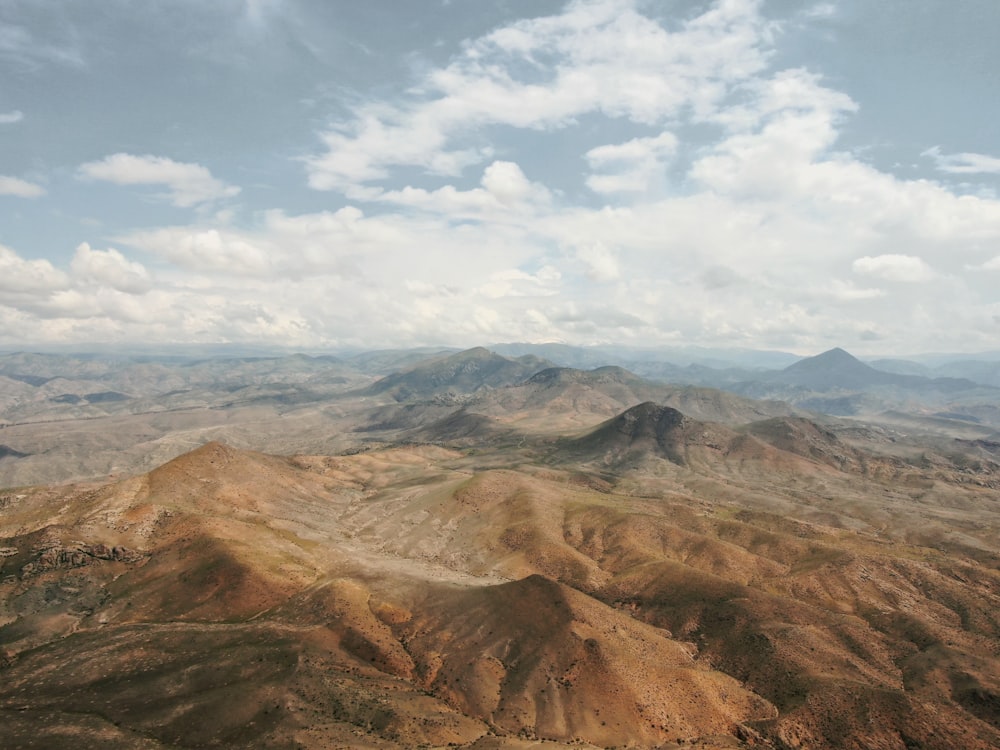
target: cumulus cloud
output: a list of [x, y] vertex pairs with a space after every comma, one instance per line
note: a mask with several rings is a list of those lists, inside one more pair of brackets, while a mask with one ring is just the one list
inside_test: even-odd
[[118, 250], [111, 248], [105, 251], [92, 249], [88, 243], [81, 243], [77, 248], [70, 265], [73, 275], [81, 280], [102, 285], [130, 294], [143, 294], [151, 289], [152, 282], [148, 272], [142, 264], [126, 259]]
[[5, 195], [26, 198], [36, 198], [46, 195], [46, 190], [40, 185], [17, 178], [8, 176], [0, 175], [0, 195]]
[[198, 164], [177, 162], [165, 157], [146, 155], [140, 156], [124, 153], [115, 153], [102, 160], [83, 164], [77, 170], [82, 179], [107, 181], [120, 185], [162, 185], [170, 191], [165, 197], [175, 206], [187, 208], [236, 196], [241, 192], [239, 187], [231, 186], [213, 177], [208, 169]]
[[552, 198], [550, 191], [542, 184], [530, 182], [517, 163], [506, 161], [495, 161], [484, 170], [480, 183], [481, 187], [462, 191], [450, 185], [431, 191], [407, 186], [401, 190], [379, 192], [377, 201], [438, 213], [456, 220], [468, 218], [502, 220], [502, 215], [532, 213], [549, 205]]
[[24, 118], [23, 112], [19, 110], [15, 110], [7, 113], [0, 113], [0, 124], [11, 124], [19, 122]]
[[589, 150], [584, 154], [593, 173], [586, 180], [586, 185], [595, 192], [604, 194], [625, 193], [641, 193], [649, 191], [663, 176], [664, 169], [676, 152], [678, 144], [678, 138], [668, 131], [654, 137], [635, 138], [624, 143], [603, 145]]
[[935, 278], [935, 274], [932, 268], [923, 260], [917, 257], [899, 254], [887, 254], [874, 257], [866, 256], [855, 260], [852, 265], [853, 271], [858, 274], [876, 277], [895, 282], [914, 283], [926, 282]]
[[519, 21], [471, 42], [448, 67], [432, 70], [415, 86], [410, 100], [402, 103], [370, 102], [357, 106], [351, 118], [335, 123], [321, 137], [327, 150], [306, 160], [311, 186], [362, 197], [359, 186], [388, 177], [393, 166], [415, 166], [437, 175], [454, 176], [469, 166], [493, 157], [492, 145], [482, 142], [454, 146], [456, 138], [472, 136], [482, 126], [495, 125], [546, 130], [570, 127], [582, 114], [597, 113], [649, 125], [664, 122], [687, 108], [705, 115], [715, 110], [730, 86], [764, 69], [767, 56], [762, 44], [763, 21], [754, 0], [727, 0], [672, 31], [640, 13], [632, 0], [606, 0], [598, 2], [571, 2], [561, 14]]
[[819, 77], [802, 70], [781, 71], [770, 79], [756, 82], [750, 87], [756, 95], [753, 105], [739, 105], [721, 112], [714, 118], [735, 132], [716, 146], [712, 153], [698, 160], [691, 169], [691, 176], [706, 186], [725, 193], [759, 197], [799, 191], [808, 194], [815, 192], [815, 183], [824, 178], [823, 169], [816, 169], [816, 162], [822, 160], [835, 164], [826, 157], [838, 136], [837, 123], [848, 113], [856, 110], [856, 104], [847, 96], [823, 86]]
[[170, 227], [155, 230], [134, 232], [121, 238], [123, 242], [152, 254], [162, 257], [181, 269], [197, 272], [218, 272], [240, 276], [252, 276], [267, 277], [271, 272], [272, 268], [265, 242], [257, 241], [238, 232], [215, 228], [201, 229], [193, 227]]
[[[645, 345], [681, 341], [813, 351], [880, 338], [904, 350], [943, 348], [961, 328], [965, 348], [995, 346], [999, 310], [992, 271], [1000, 271], [1000, 200], [959, 194], [940, 181], [901, 178], [840, 147], [841, 132], [859, 105], [828, 81], [806, 69], [774, 70], [773, 32], [753, 0], [719, 0], [686, 21], [657, 21], [644, 1], [572, 1], [558, 14], [511, 23], [464, 44], [446, 65], [425, 69], [405, 96], [366, 100], [321, 133], [322, 148], [306, 161], [312, 187], [345, 192], [351, 205], [325, 211], [263, 210], [253, 215], [205, 209], [191, 225], [160, 226], [114, 235], [115, 250], [79, 246], [66, 274], [46, 262], [0, 255], [0, 279], [14, 279], [0, 301], [0, 339], [7, 325], [27, 326], [41, 337], [125, 338], [170, 341], [252, 341], [307, 346], [469, 345], [504, 340], [582, 343], [640, 341]], [[80, 177], [162, 187], [174, 205], [206, 206], [236, 192], [201, 167], [152, 156], [115, 155], [81, 168]], [[989, 156], [936, 154], [946, 167], [987, 169]], [[799, 12], [782, 33], [808, 22], [809, 13]], [[144, 252], [156, 279], [129, 253]], [[538, 150], [559, 139], [558, 148], [538, 159]], [[246, 11], [270, 5], [246, 0]], [[920, 283], [935, 281], [932, 299]]]
[[923, 156], [930, 156], [936, 161], [938, 170], [946, 173], [957, 174], [1000, 174], [1000, 158], [982, 154], [974, 153], [942, 154], [939, 147], [934, 147], [924, 152]]
[[68, 288], [69, 280], [65, 273], [58, 270], [47, 260], [25, 260], [10, 248], [0, 244], [0, 296], [0, 300], [9, 299], [8, 295], [15, 297], [23, 297], [33, 295], [47, 295]]

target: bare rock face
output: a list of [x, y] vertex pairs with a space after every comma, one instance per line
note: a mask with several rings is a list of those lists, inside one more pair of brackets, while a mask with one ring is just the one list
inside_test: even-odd
[[22, 566], [20, 572], [22, 578], [57, 569], [66, 569], [83, 567], [101, 561], [132, 563], [142, 560], [146, 554], [124, 546], [109, 546], [102, 543], [92, 544], [81, 543], [68, 546], [53, 546], [45, 549], [31, 561]]

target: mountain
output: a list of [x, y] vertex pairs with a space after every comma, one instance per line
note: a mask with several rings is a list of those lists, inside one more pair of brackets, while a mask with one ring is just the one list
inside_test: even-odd
[[[341, 455], [272, 456], [211, 441], [146, 473], [110, 482], [18, 488], [0, 494], [0, 746], [45, 748], [342, 747], [394, 750], [423, 746], [524, 750], [532, 746], [738, 749], [807, 747], [828, 750], [864, 747], [988, 750], [998, 745], [1000, 557], [998, 491], [931, 464], [898, 464], [892, 476], [864, 475], [823, 463], [830, 450], [846, 450], [834, 433], [795, 418], [753, 428], [782, 449], [723, 426], [700, 422], [662, 405], [643, 403], [534, 457], [483, 444], [468, 452], [412, 443]], [[603, 461], [608, 454], [652, 456], [644, 467]]]
[[441, 357], [456, 353], [461, 350], [439, 347], [425, 347], [421, 348], [380, 350], [355, 353], [345, 359], [360, 371], [372, 375], [383, 376], [392, 374], [403, 369], [407, 369], [433, 358]]
[[884, 358], [867, 361], [869, 365], [878, 370], [890, 373], [904, 375], [916, 375], [920, 376], [931, 377], [933, 371], [928, 367], [920, 363], [904, 359]]
[[661, 364], [683, 367], [692, 365], [723, 369], [728, 368], [740, 368], [759, 369], [779, 367], [792, 363], [799, 358], [786, 352], [737, 348], [714, 348], [701, 346], [635, 347], [622, 345], [578, 346], [555, 344], [504, 343], [491, 345], [491, 349], [507, 356], [517, 356], [531, 354], [550, 360], [561, 366], [585, 369], [611, 365], [620, 365], [636, 371], [645, 371], [646, 367]]
[[841, 348], [835, 348], [821, 354], [803, 359], [787, 367], [771, 377], [775, 381], [816, 391], [825, 391], [834, 389], [855, 390], [884, 385], [904, 385], [914, 381], [909, 377], [883, 372], [865, 364]]
[[631, 408], [600, 425], [590, 433], [569, 443], [571, 450], [601, 458], [606, 463], [618, 463], [646, 455], [658, 456], [680, 465], [688, 464], [688, 454], [693, 450], [706, 449], [724, 452], [738, 435], [720, 425], [711, 425], [687, 417], [674, 408], [647, 402]]
[[967, 379], [985, 385], [1000, 387], [1000, 362], [994, 361], [981, 361], [971, 360], [969, 361], [960, 361], [943, 364], [933, 369], [932, 373], [940, 377], [950, 377]]
[[754, 401], [715, 389], [686, 386], [673, 386], [647, 380], [621, 367], [606, 366], [587, 371], [570, 368], [549, 368], [538, 372], [523, 382], [478, 395], [466, 404], [469, 410], [542, 429], [565, 430], [575, 425], [584, 426], [593, 425], [642, 402], [653, 401], [674, 407], [695, 418], [731, 424], [741, 424], [765, 417], [790, 414], [793, 410], [785, 403]]
[[480, 347], [453, 354], [447, 354], [421, 363], [412, 368], [383, 377], [365, 390], [368, 395], [389, 395], [398, 401], [446, 395], [470, 394], [483, 389], [499, 387], [521, 381], [551, 364], [532, 355], [526, 355], [512, 360]]
[[[580, 462], [623, 476], [646, 475], [675, 475], [677, 471], [742, 481], [794, 476], [814, 478], [828, 474], [832, 467], [842, 471], [859, 470], [860, 462], [850, 465], [838, 464], [825, 460], [825, 455], [811, 453], [801, 440], [773, 440], [766, 430], [754, 429], [756, 422], [738, 431], [720, 424], [693, 419], [668, 406], [647, 402], [629, 409], [579, 437], [562, 441], [559, 454], [572, 463]], [[764, 423], [812, 424], [805, 420], [775, 418]]]
[[845, 471], [863, 471], [871, 464], [880, 464], [884, 462], [855, 448], [839, 438], [834, 432], [806, 418], [785, 417], [760, 421], [749, 424], [743, 429], [746, 433], [779, 449], [823, 463]]
[[980, 385], [968, 379], [948, 377], [929, 378], [921, 375], [900, 374], [876, 369], [862, 362], [842, 349], [836, 348], [815, 356], [804, 359], [771, 376], [771, 380], [815, 391], [845, 390], [864, 391], [881, 387], [893, 387], [915, 391], [939, 391], [945, 393], [958, 393], [964, 391], [982, 389]]

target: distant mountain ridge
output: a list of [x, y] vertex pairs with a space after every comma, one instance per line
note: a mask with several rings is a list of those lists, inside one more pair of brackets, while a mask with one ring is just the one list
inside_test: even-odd
[[877, 369], [861, 361], [846, 351], [838, 347], [815, 356], [806, 358], [785, 368], [770, 378], [775, 381], [819, 391], [837, 389], [862, 389], [880, 386], [893, 386], [918, 388], [930, 386], [954, 390], [977, 388], [978, 384], [969, 380], [957, 378], [931, 378], [921, 375], [893, 373]]
[[897, 385], [906, 383], [909, 377], [880, 371], [862, 362], [846, 351], [838, 347], [814, 356], [803, 359], [785, 368], [770, 379], [791, 385], [806, 387], [815, 390], [829, 390], [835, 388], [852, 389], [880, 385]]
[[469, 394], [482, 390], [517, 383], [544, 369], [551, 367], [551, 363], [532, 355], [526, 355], [512, 359], [499, 355], [480, 346], [465, 351], [433, 358], [406, 370], [389, 375], [377, 381], [366, 389], [365, 393], [372, 395], [388, 394], [400, 401], [421, 397], [426, 398], [450, 393]]

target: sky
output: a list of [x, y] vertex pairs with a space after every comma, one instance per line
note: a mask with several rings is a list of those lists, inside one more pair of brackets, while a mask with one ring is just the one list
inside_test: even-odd
[[312, 351], [511, 342], [758, 348], [811, 354], [836, 346], [864, 355], [1000, 350], [1000, 4], [994, 0], [571, 0], [144, 0], [0, 0], [0, 349], [238, 344]]

